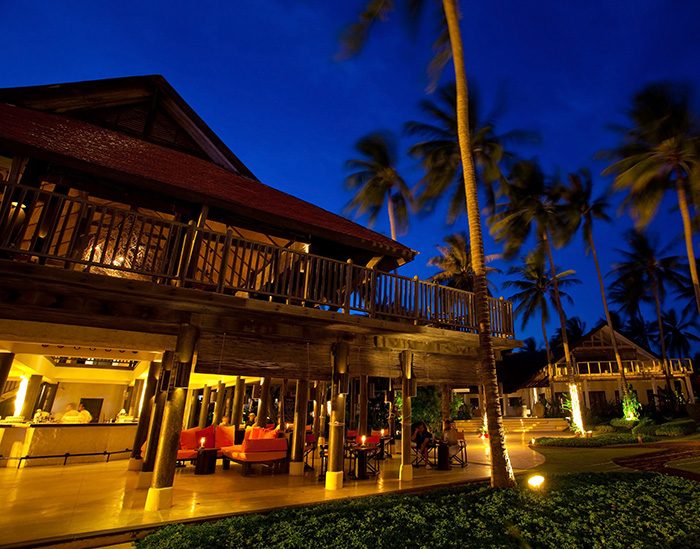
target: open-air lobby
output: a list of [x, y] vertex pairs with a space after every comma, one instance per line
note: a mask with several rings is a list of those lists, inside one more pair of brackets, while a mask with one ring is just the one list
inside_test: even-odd
[[[7, 496], [0, 522], [0, 543], [11, 544], [256, 510], [489, 477], [488, 446], [476, 437], [485, 408], [484, 385], [480, 372], [478, 307], [486, 313], [494, 355], [515, 348], [512, 304], [494, 296], [477, 305], [474, 293], [396, 273], [418, 253], [388, 237], [264, 184], [235, 156], [163, 77], [145, 76], [0, 90], [0, 425], [0, 487]], [[536, 465], [540, 457], [513, 433], [511, 456], [516, 470]], [[431, 393], [439, 410], [428, 417], [421, 397]], [[463, 417], [476, 417], [474, 425], [449, 424], [458, 408]]]

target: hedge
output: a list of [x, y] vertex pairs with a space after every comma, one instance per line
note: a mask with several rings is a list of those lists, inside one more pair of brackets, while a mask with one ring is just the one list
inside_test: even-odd
[[695, 432], [697, 428], [697, 423], [691, 419], [679, 419], [681, 420], [676, 420], [657, 426], [655, 433], [658, 436], [683, 436], [691, 434]]
[[638, 420], [628, 420], [621, 418], [615, 418], [610, 421], [610, 425], [614, 427], [617, 430], [628, 431], [632, 429], [636, 424]]
[[649, 418], [643, 418], [636, 426], [632, 428], [632, 433], [636, 435], [638, 434], [643, 435], [655, 435], [657, 430], [659, 426], [653, 419]]
[[[633, 444], [639, 442], [638, 436], [628, 432], [616, 432], [614, 433], [605, 433], [588, 438], [580, 437], [541, 437], [536, 439], [535, 445], [539, 446], [558, 447], [579, 447], [588, 448], [599, 447], [623, 444]], [[647, 435], [639, 435], [643, 442], [654, 442], [658, 440], [656, 437]]]
[[594, 427], [594, 431], [598, 433], [611, 433], [616, 431], [616, 430], [613, 426], [606, 424], [601, 424]]
[[601, 547], [616, 549], [658, 547], [700, 547], [700, 521], [694, 519], [700, 514], [700, 484], [684, 479], [649, 473], [609, 473], [549, 476], [540, 492], [526, 488], [494, 490], [483, 484], [469, 484], [459, 488], [432, 491], [418, 495], [400, 495], [377, 496], [274, 511], [268, 514], [239, 515], [218, 521], [189, 526], [180, 524], [165, 527], [136, 543], [139, 549], [231, 548], [303, 548], [310, 547], [357, 548], [432, 547], [488, 547], [505, 548], [528, 547], [554, 548]]

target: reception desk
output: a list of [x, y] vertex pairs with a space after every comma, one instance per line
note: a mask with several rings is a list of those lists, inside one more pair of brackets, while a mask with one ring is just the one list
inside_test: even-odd
[[62, 424], [41, 423], [37, 424], [16, 424], [0, 428], [0, 455], [11, 458], [0, 461], [0, 466], [27, 467], [95, 462], [129, 458], [137, 427], [136, 423], [108, 424]]

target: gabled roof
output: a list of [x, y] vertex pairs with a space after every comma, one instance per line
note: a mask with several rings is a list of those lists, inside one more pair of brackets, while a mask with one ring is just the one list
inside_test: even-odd
[[162, 145], [171, 146], [209, 160], [224, 168], [256, 180], [252, 172], [245, 166], [167, 81], [162, 75], [146, 75], [46, 85], [9, 88], [0, 89], [0, 102], [36, 110], [64, 115], [142, 138]]
[[0, 103], [0, 144], [11, 145], [27, 153], [89, 174], [140, 185], [186, 199], [203, 203], [278, 227], [295, 230], [324, 239], [409, 261], [416, 255], [415, 251], [389, 238], [338, 215], [268, 186], [257, 180], [230, 171], [203, 159], [118, 132], [67, 117], [18, 107]]
[[[571, 352], [575, 354], [577, 351], [584, 352], [585, 350], [610, 349], [611, 360], [615, 360], [611, 344], [604, 346], [602, 345], [604, 338], [611, 342], [611, 333], [609, 327], [605, 324], [593, 329], [584, 335], [571, 346]], [[655, 360], [660, 358], [650, 351], [632, 341], [617, 331], [614, 331], [615, 337], [618, 344], [618, 348], [629, 348], [634, 349], [641, 360]], [[556, 361], [557, 364], [562, 364], [566, 361], [563, 353]]]

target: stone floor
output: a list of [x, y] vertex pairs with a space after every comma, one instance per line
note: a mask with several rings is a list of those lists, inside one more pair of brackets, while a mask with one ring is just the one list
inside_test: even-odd
[[[489, 460], [487, 443], [472, 435], [467, 438], [469, 467], [443, 471], [421, 468], [415, 469], [413, 482], [398, 482], [399, 456], [383, 461], [379, 477], [362, 481], [347, 481], [343, 490], [328, 492], [313, 471], [302, 477], [272, 475], [256, 470], [254, 475], [242, 478], [240, 466], [234, 464], [227, 472], [218, 465], [215, 475], [196, 477], [192, 466], [178, 469], [174, 485], [175, 503], [171, 509], [159, 512], [144, 512], [146, 489], [136, 489], [137, 473], [127, 471], [127, 461], [118, 461], [109, 463], [0, 469], [0, 488], [4, 502], [0, 516], [0, 545], [9, 546], [122, 529], [133, 529], [161, 524], [228, 515], [240, 512], [266, 510], [277, 507], [322, 502], [330, 500], [450, 484], [489, 478]], [[511, 460], [516, 471], [534, 467], [542, 463], [544, 457], [527, 446], [534, 433], [510, 435], [508, 439]]]

